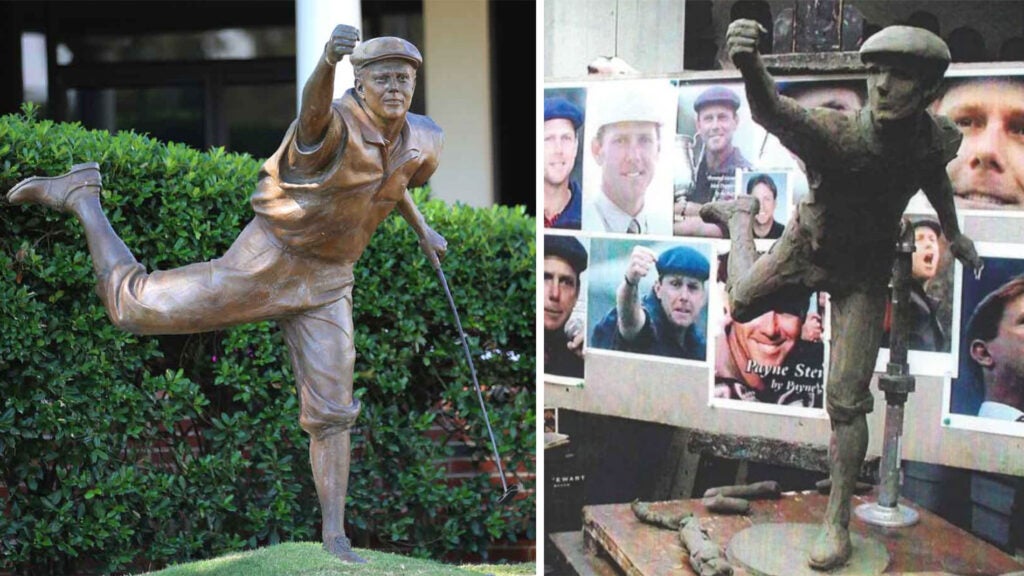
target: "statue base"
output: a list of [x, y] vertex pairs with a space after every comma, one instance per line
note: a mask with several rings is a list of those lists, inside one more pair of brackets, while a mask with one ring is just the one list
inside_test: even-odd
[[[767, 523], [755, 525], [735, 535], [728, 545], [728, 558], [733, 565], [747, 570], [750, 574], [758, 576], [817, 576], [826, 573], [810, 568], [807, 563], [809, 552], [820, 532], [822, 526], [814, 524]], [[851, 533], [853, 551], [849, 562], [843, 566], [827, 572], [830, 576], [841, 575], [871, 576], [883, 573], [891, 560], [883, 543]]]

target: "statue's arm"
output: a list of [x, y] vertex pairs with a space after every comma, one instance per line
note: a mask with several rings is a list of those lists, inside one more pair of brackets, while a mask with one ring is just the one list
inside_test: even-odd
[[334, 30], [330, 39], [325, 46], [324, 54], [304, 86], [298, 121], [297, 140], [300, 148], [304, 150], [314, 149], [323, 141], [332, 117], [331, 110], [334, 89], [335, 65], [346, 55], [350, 55], [359, 39], [359, 31], [352, 26], [338, 25]]
[[779, 94], [775, 81], [769, 73], [757, 49], [757, 42], [760, 35], [766, 33], [760, 24], [752, 20], [736, 20], [730, 24], [727, 34], [727, 44], [730, 56], [742, 75], [752, 118], [769, 132], [778, 137], [783, 144], [807, 163], [814, 164], [825, 160], [825, 154], [833, 147], [829, 131], [809, 112], [792, 99]]
[[417, 235], [420, 246], [428, 259], [435, 268], [440, 267], [440, 259], [445, 255], [447, 248], [447, 241], [429, 226], [413, 200], [411, 194], [406, 190], [396, 207], [400, 214], [412, 228]]
[[939, 167], [924, 181], [923, 191], [936, 212], [944, 234], [949, 243], [953, 255], [961, 261], [965, 266], [969, 266], [979, 273], [983, 265], [971, 239], [961, 233], [957, 219], [954, 198], [954, 190], [944, 167]]

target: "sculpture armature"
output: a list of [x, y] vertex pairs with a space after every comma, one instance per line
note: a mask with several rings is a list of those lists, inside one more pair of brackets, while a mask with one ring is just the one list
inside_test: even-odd
[[[351, 296], [354, 266], [379, 224], [396, 208], [417, 233], [422, 250], [433, 263], [446, 252], [446, 241], [427, 225], [406, 189], [424, 184], [437, 167], [443, 141], [442, 130], [428, 118], [408, 113], [422, 57], [416, 47], [404, 40], [387, 36], [358, 44], [359, 30], [342, 24], [334, 30], [321, 59], [304, 88], [299, 116], [289, 129], [279, 149], [264, 163], [251, 203], [256, 215], [221, 258], [172, 270], [147, 273], [109, 225], [100, 203], [101, 176], [97, 163], [80, 164], [58, 178], [27, 178], [6, 195], [11, 204], [36, 203], [70, 213], [82, 222], [97, 278], [97, 290], [114, 324], [137, 334], [165, 334], [210, 331], [240, 324], [275, 319], [281, 327], [290, 350], [301, 402], [300, 426], [310, 435], [310, 460], [323, 517], [323, 547], [346, 562], [364, 562], [352, 549], [344, 530], [344, 513], [349, 471], [349, 430], [359, 413], [359, 401], [353, 398], [353, 368], [355, 359]], [[333, 102], [335, 64], [349, 54], [356, 75], [355, 87]]]

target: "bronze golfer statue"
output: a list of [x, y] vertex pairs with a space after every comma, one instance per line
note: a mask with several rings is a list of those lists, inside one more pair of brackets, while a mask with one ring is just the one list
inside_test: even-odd
[[[278, 320], [290, 351], [301, 403], [300, 425], [310, 436], [310, 461], [323, 516], [322, 535], [324, 548], [344, 561], [360, 562], [343, 530], [350, 457], [349, 431], [361, 408], [353, 393], [354, 351], [352, 305], [353, 267], [378, 226], [395, 208], [417, 233], [420, 246], [434, 265], [446, 251], [446, 241], [425, 222], [406, 189], [424, 184], [437, 167], [443, 141], [442, 130], [427, 117], [408, 113], [422, 56], [415, 46], [401, 38], [381, 37], [358, 44], [359, 30], [342, 24], [335, 29], [314, 72], [305, 85], [298, 119], [290, 126], [279, 149], [264, 163], [251, 202], [255, 215], [223, 257], [171, 270], [147, 273], [112, 229], [100, 203], [101, 175], [96, 163], [75, 165], [68, 174], [53, 178], [28, 178], [6, 194], [12, 204], [35, 203], [71, 213], [82, 223], [96, 274], [98, 292], [114, 324], [135, 334], [170, 334], [208, 331], [256, 321]], [[332, 100], [336, 63], [349, 54], [355, 71], [355, 85], [339, 99]]]
[[758, 37], [765, 32], [755, 20], [737, 20], [730, 25], [726, 39], [731, 57], [742, 74], [753, 118], [802, 159], [806, 166], [811, 189], [771, 251], [758, 259], [752, 237], [752, 214], [757, 213], [756, 200], [747, 196], [732, 202], [705, 205], [700, 214], [705, 220], [729, 226], [732, 243], [729, 266], [731, 315], [741, 322], [757, 317], [780, 298], [805, 297], [820, 289], [831, 293], [833, 342], [828, 375], [827, 406], [832, 428], [829, 451], [832, 488], [821, 533], [807, 559], [812, 568], [827, 570], [847, 563], [852, 552], [849, 533], [850, 501], [868, 443], [866, 416], [874, 407], [869, 387], [881, 338], [890, 272], [893, 263], [900, 219], [911, 197], [921, 188], [936, 211], [954, 256], [978, 271], [982, 265], [971, 240], [960, 233], [945, 165], [956, 156], [961, 137], [955, 125], [946, 118], [933, 116], [925, 109], [937, 92], [951, 56], [942, 39], [922, 29], [897, 26], [884, 29], [864, 42], [859, 53], [867, 69], [868, 107], [858, 112], [844, 113], [826, 109], [803, 110], [794, 100], [780, 96], [757, 50]]

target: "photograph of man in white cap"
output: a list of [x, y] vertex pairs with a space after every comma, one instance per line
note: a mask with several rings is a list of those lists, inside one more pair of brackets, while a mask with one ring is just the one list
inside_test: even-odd
[[636, 234], [672, 235], [671, 186], [669, 170], [659, 170], [663, 147], [661, 142], [664, 125], [674, 122], [675, 98], [671, 85], [665, 80], [654, 83], [609, 83], [588, 89], [587, 123], [593, 172], [598, 174], [584, 173], [585, 186], [582, 228], [586, 230]]

